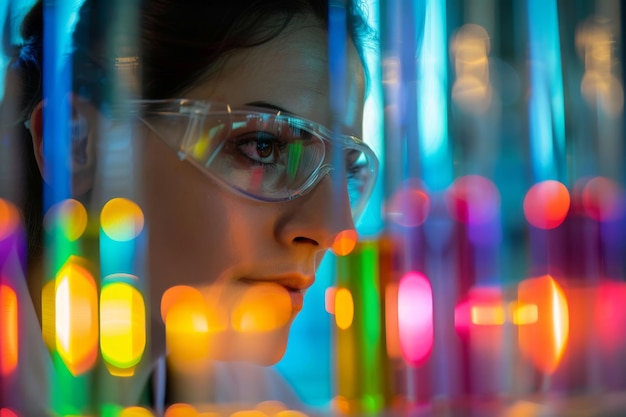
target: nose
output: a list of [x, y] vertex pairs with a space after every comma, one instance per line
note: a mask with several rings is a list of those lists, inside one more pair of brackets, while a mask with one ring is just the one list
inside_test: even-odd
[[337, 179], [330, 175], [326, 175], [310, 192], [303, 196], [286, 203], [286, 207], [277, 225], [276, 233], [279, 241], [284, 245], [308, 248], [316, 251], [324, 251], [330, 248], [338, 234], [346, 230], [356, 231], [351, 211], [345, 179]]

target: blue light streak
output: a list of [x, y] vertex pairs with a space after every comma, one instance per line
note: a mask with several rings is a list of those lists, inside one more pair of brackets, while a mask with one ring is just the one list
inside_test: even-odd
[[530, 63], [529, 67], [531, 84], [529, 108], [531, 163], [534, 182], [550, 179], [564, 181], [565, 147], [564, 100], [560, 43], [556, 0], [528, 0], [528, 18], [530, 49]]
[[418, 51], [417, 85], [418, 101], [417, 105], [419, 145], [422, 162], [422, 175], [425, 183], [430, 191], [440, 191], [444, 189], [451, 183], [453, 178], [448, 133], [447, 67], [448, 51], [446, 28], [446, 2], [442, 0], [428, 0], [423, 3], [425, 10], [424, 29], [421, 47]]

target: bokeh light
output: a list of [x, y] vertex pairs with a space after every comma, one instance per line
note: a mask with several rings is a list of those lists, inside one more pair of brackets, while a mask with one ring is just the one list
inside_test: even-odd
[[274, 417], [308, 417], [308, 415], [300, 411], [294, 410], [285, 410], [279, 412], [274, 415]]
[[617, 281], [608, 280], [604, 280], [600, 283], [595, 300], [595, 325], [598, 330], [598, 336], [601, 349], [605, 352], [613, 353], [623, 349], [626, 341], [623, 336], [621, 329], [626, 329], [626, 283]]
[[68, 241], [74, 241], [81, 237], [86, 228], [88, 218], [86, 209], [79, 201], [72, 199], [68, 199], [52, 206], [47, 212], [44, 217], [44, 226], [48, 231], [59, 230]]
[[524, 325], [531, 324], [537, 322], [538, 318], [538, 309], [536, 304], [527, 304], [523, 305], [516, 301], [509, 303], [509, 313], [513, 324], [518, 325]]
[[263, 401], [257, 404], [255, 409], [265, 413], [269, 416], [276, 416], [278, 412], [287, 411], [287, 406], [283, 402], [274, 400], [269, 400], [267, 401]]
[[503, 325], [505, 321], [505, 312], [504, 308], [500, 305], [474, 305], [471, 309], [471, 320], [473, 324], [482, 326], [486, 326]]
[[0, 417], [19, 417], [19, 414], [18, 414], [14, 411], [8, 408], [0, 408]]
[[505, 308], [501, 289], [498, 287], [479, 286], [471, 288], [466, 298], [455, 306], [455, 326], [458, 332], [464, 332], [469, 331], [471, 326], [496, 326], [504, 324], [507, 318], [507, 313]]
[[18, 331], [19, 327], [18, 318], [18, 301], [16, 293], [10, 286], [3, 284], [0, 279], [0, 376], [5, 377], [13, 373], [17, 367], [18, 361]]
[[268, 414], [265, 413], [259, 410], [241, 410], [235, 412], [230, 415], [230, 417], [268, 417]]
[[337, 234], [333, 243], [331, 249], [335, 255], [340, 256], [345, 256], [349, 254], [354, 248], [357, 242], [358, 238], [356, 231], [351, 229], [346, 229]]
[[536, 305], [537, 311], [537, 321], [522, 325], [518, 327], [520, 349], [524, 356], [531, 360], [539, 370], [547, 374], [552, 374], [559, 365], [567, 345], [569, 334], [569, 308], [567, 300], [559, 284], [549, 274], [544, 276], [523, 280], [518, 287], [518, 300], [520, 307], [528, 305]]
[[255, 283], [245, 290], [239, 302], [235, 305], [231, 314], [231, 324], [233, 329], [239, 332], [247, 333], [270, 332], [284, 327], [290, 320], [294, 310], [300, 307], [292, 303], [291, 295], [284, 287], [270, 283]]
[[340, 288], [336, 290], [335, 299], [335, 308], [334, 306], [336, 326], [340, 329], [345, 330], [349, 329], [352, 324], [354, 316], [354, 302], [351, 291], [346, 288]]
[[426, 361], [432, 350], [434, 339], [433, 316], [433, 297], [431, 284], [425, 276], [418, 272], [412, 271], [406, 273], [400, 280], [398, 290], [398, 326], [402, 356], [409, 365], [418, 366]]
[[188, 404], [181, 403], [177, 403], [172, 405], [168, 407], [164, 414], [164, 417], [198, 417], [198, 411], [192, 406]]
[[336, 287], [330, 287], [326, 289], [325, 294], [325, 309], [329, 314], [334, 315], [335, 313], [335, 301], [336, 297], [337, 289]]
[[450, 45], [450, 49], [453, 56], [456, 79], [452, 87], [452, 97], [456, 104], [468, 112], [478, 114], [483, 113], [491, 104], [492, 93], [491, 89], [488, 56], [490, 49], [490, 38], [484, 27], [474, 24], [466, 24], [457, 31]]
[[56, 279], [55, 309], [56, 349], [65, 364], [73, 375], [78, 375], [87, 371], [94, 365], [97, 357], [98, 337], [98, 296], [95, 282], [90, 272], [85, 268], [81, 266], [76, 258], [70, 258], [66, 264], [58, 273]]
[[6, 200], [0, 198], [0, 241], [15, 233], [20, 223], [20, 215], [18, 210], [13, 204]]
[[203, 296], [198, 289], [187, 286], [176, 286], [167, 290], [162, 297], [161, 310], [166, 329], [166, 343], [171, 366], [178, 369], [197, 369], [197, 366], [209, 357], [210, 349], [210, 334], [225, 330], [227, 323], [223, 318], [210, 313], [216, 310], [207, 304]]
[[614, 28], [609, 25], [607, 19], [590, 19], [579, 27], [576, 36], [576, 44], [585, 64], [585, 71], [582, 77], [580, 88], [583, 97], [591, 107], [612, 116], [616, 116], [623, 110], [624, 98], [623, 87], [615, 68], [615, 64], [619, 59], [613, 46], [615, 42]]
[[585, 183], [582, 193], [582, 201], [584, 209], [588, 216], [597, 221], [612, 221], [624, 216], [624, 193], [622, 188], [614, 181], [605, 177], [594, 177]]
[[115, 241], [124, 242], [134, 239], [140, 234], [144, 226], [144, 216], [140, 207], [132, 201], [124, 198], [115, 198], [108, 201], [102, 208], [100, 219], [103, 232], [111, 239]]
[[415, 227], [421, 225], [426, 221], [430, 211], [430, 198], [417, 181], [407, 181], [403, 186], [396, 191], [387, 206], [386, 210], [386, 214], [389, 219], [399, 225], [406, 227]]
[[399, 329], [398, 308], [398, 293], [399, 287], [398, 283], [392, 282], [387, 285], [385, 291], [385, 326], [386, 346], [388, 357], [393, 358], [400, 359], [402, 356], [400, 345]]
[[457, 179], [448, 189], [446, 195], [446, 203], [451, 216], [458, 221], [469, 224], [482, 224], [494, 220], [497, 216], [500, 206], [500, 195], [498, 190], [494, 183], [485, 177], [477, 175], [467, 175]]
[[570, 195], [564, 184], [554, 180], [547, 180], [538, 183], [532, 186], [527, 193], [524, 199], [523, 206], [524, 213], [527, 220], [530, 224], [538, 228], [545, 229], [553, 229], [561, 225], [568, 213], [570, 206]]
[[100, 299], [100, 344], [102, 355], [110, 372], [120, 376], [128, 376], [134, 374], [134, 368], [141, 359], [146, 345], [145, 306], [143, 297], [137, 289], [125, 283], [108, 283], [102, 289]]
[[118, 417], [154, 417], [154, 415], [151, 411], [146, 408], [137, 406], [132, 406], [134, 407], [127, 407], [123, 409], [120, 413]]

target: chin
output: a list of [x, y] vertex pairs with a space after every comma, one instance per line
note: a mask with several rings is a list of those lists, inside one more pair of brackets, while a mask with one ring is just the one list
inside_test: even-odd
[[292, 323], [300, 309], [294, 308], [290, 294], [282, 287], [275, 285], [256, 284], [252, 285], [236, 285], [225, 287], [214, 287], [208, 292], [202, 294], [194, 288], [181, 286], [174, 289], [165, 297], [167, 308], [165, 315], [167, 352], [178, 366], [193, 371], [195, 367], [213, 361], [223, 361], [227, 362], [244, 361], [266, 366], [274, 364], [281, 360], [285, 353]]
[[230, 332], [229, 337], [221, 342], [221, 346], [219, 350], [215, 352], [214, 359], [222, 361], [241, 361], [250, 362], [258, 365], [267, 366], [273, 365], [280, 361], [284, 355], [286, 350], [290, 328], [290, 324], [279, 329], [269, 332], [242, 333], [234, 332]]
[[266, 332], [238, 332], [231, 329], [209, 334], [171, 334], [167, 341], [170, 364], [174, 367], [182, 371], [194, 373], [203, 369], [213, 361], [228, 362], [247, 362], [263, 366], [272, 366], [281, 360], [286, 351], [290, 327], [290, 323], [280, 328]]

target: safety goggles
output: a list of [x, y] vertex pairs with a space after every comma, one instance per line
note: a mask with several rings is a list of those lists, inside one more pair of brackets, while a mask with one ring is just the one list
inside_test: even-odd
[[288, 201], [304, 195], [310, 191], [332, 170], [333, 180], [344, 180], [339, 175], [344, 176], [353, 217], [355, 221], [363, 210], [372, 191], [378, 168], [378, 161], [372, 150], [361, 140], [353, 136], [333, 134], [321, 125], [284, 112], [258, 107], [231, 107], [225, 104], [185, 99], [175, 100], [133, 101], [134, 110], [138, 112], [140, 118], [161, 140], [178, 153], [179, 157], [192, 163], [212, 178], [243, 195], [259, 201], [272, 202]]

